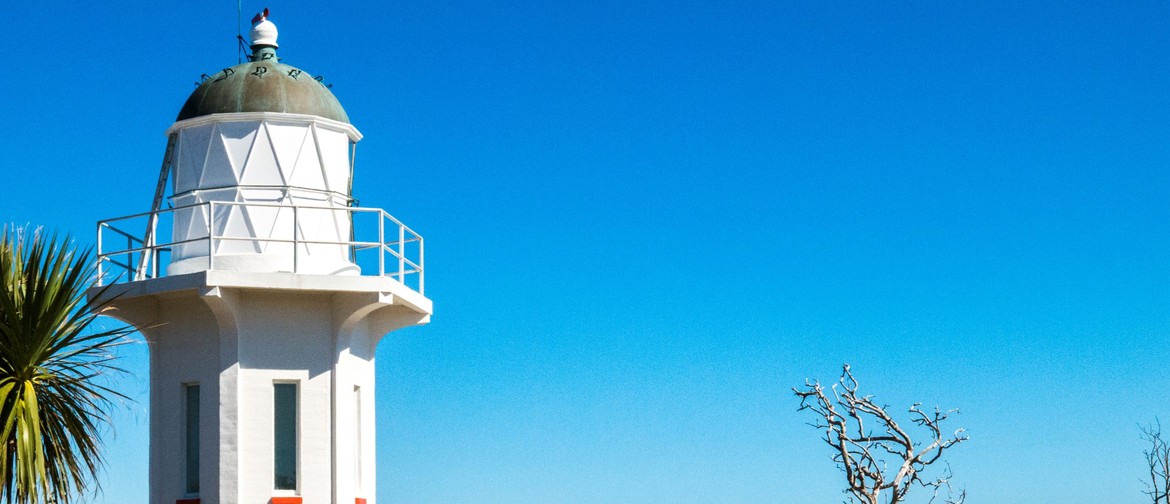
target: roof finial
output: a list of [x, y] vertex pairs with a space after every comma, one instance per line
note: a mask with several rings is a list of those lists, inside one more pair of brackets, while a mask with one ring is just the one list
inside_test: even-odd
[[270, 47], [274, 48], [278, 47], [277, 42], [277, 37], [278, 33], [275, 24], [268, 20], [269, 12], [269, 8], [264, 8], [264, 10], [256, 15], [252, 20], [253, 26], [250, 35], [252, 42], [251, 46], [254, 52], [260, 47]]

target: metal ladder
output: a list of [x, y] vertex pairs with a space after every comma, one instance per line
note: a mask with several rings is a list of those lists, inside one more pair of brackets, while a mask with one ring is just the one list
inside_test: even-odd
[[177, 134], [168, 135], [168, 140], [161, 167], [152, 206], [142, 244], [143, 249], [133, 281], [144, 280], [152, 258], [156, 259], [152, 253], [155, 242], [155, 238], [158, 216], [163, 200], [171, 168], [173, 151], [177, 141]]

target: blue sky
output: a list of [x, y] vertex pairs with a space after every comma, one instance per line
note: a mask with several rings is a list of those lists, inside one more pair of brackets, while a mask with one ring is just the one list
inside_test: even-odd
[[[900, 410], [914, 401], [959, 408], [972, 440], [953, 451], [951, 468], [974, 502], [1144, 502], [1139, 424], [1168, 418], [1170, 337], [1170, 4], [1163, 2], [628, 2], [369, 2], [327, 9], [317, 2], [270, 2], [285, 62], [325, 77], [365, 138], [358, 146], [355, 194], [365, 206], [384, 207], [427, 238], [427, 293], [437, 303], [433, 324], [390, 334], [378, 352], [378, 498], [381, 503], [838, 503], [841, 478], [789, 390], [807, 378], [834, 379], [842, 362], [851, 363], [866, 389]], [[0, 221], [44, 225], [91, 244], [96, 220], [148, 210], [166, 138], [162, 135], [201, 75], [235, 64], [235, 2], [111, 2], [98, 5], [0, 6], [3, 63]], [[146, 382], [135, 376], [121, 385], [141, 402], [117, 418], [102, 502], [146, 502]], [[124, 360], [137, 377], [146, 376], [145, 347], [139, 344]], [[244, 20], [266, 5], [244, 4]]]

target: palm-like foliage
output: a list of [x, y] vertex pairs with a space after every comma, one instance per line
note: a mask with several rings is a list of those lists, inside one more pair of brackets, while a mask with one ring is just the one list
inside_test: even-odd
[[102, 464], [99, 431], [108, 424], [113, 402], [126, 396], [101, 384], [103, 373], [123, 371], [113, 365], [111, 349], [124, 341], [129, 328], [107, 330], [91, 327], [102, 305], [86, 300], [85, 291], [94, 284], [95, 276], [88, 249], [80, 252], [53, 237], [47, 237], [38, 232], [28, 233], [6, 227], [0, 234], [0, 440], [4, 447], [0, 468], [4, 481], [0, 494], [6, 503], [67, 503], [87, 491], [96, 489], [96, 473]]

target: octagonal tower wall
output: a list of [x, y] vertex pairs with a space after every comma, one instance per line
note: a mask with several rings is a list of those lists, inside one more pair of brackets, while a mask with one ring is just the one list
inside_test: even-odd
[[352, 146], [361, 136], [352, 125], [316, 116], [269, 112], [215, 113], [177, 122], [167, 132], [176, 136], [176, 145], [171, 162], [173, 171], [171, 204], [175, 211], [169, 275], [212, 269], [263, 272], [293, 272], [313, 274], [359, 274], [350, 256], [351, 218], [347, 209], [351, 200]]

